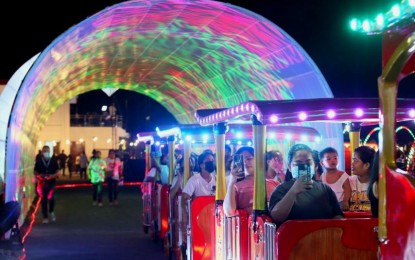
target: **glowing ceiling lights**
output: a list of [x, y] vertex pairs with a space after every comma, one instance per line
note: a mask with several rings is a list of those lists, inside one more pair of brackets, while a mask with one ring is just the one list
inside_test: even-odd
[[350, 22], [350, 27], [352, 30], [369, 34], [375, 34], [382, 33], [386, 30], [390, 30], [394, 27], [404, 27], [411, 23], [415, 17], [415, 1], [413, 0], [407, 1], [402, 1], [402, 3], [393, 5], [390, 10], [383, 14], [378, 14], [375, 18], [371, 19], [365, 19], [361, 20], [353, 18]]

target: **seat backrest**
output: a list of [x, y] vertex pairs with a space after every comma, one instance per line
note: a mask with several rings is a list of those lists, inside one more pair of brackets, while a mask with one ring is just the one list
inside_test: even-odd
[[277, 260], [286, 259], [336, 259], [340, 257], [346, 259], [377, 259], [377, 250], [378, 246], [377, 235], [375, 227], [377, 226], [378, 220], [374, 218], [356, 218], [348, 219], [345, 218], [341, 219], [333, 219], [288, 221], [282, 224], [277, 230], [275, 236], [275, 255]]

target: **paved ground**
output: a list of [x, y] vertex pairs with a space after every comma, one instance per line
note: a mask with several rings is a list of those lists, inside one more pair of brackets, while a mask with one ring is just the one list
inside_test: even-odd
[[[161, 244], [156, 244], [150, 239], [149, 234], [144, 234], [142, 227], [142, 200], [139, 186], [123, 186], [120, 191], [119, 206], [109, 206], [105, 195], [104, 200], [104, 208], [92, 207], [92, 187], [66, 188], [61, 188], [57, 190], [56, 222], [43, 225], [40, 210], [38, 210], [33, 228], [27, 237], [24, 244], [26, 259], [31, 260], [40, 259], [44, 260], [51, 259], [69, 259], [73, 260], [94, 259], [150, 259], [155, 260], [168, 258], [162, 254]], [[74, 176], [71, 182], [78, 182], [79, 176]], [[69, 182], [61, 179], [60, 182]], [[104, 187], [104, 196], [106, 191], [106, 187]]]

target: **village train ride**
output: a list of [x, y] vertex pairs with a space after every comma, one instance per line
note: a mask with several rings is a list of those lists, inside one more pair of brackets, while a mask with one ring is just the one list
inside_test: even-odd
[[[311, 146], [323, 137], [311, 126], [286, 126], [291, 123], [314, 124], [330, 122], [334, 124], [348, 124], [352, 126], [350, 132], [351, 150], [359, 146], [361, 126], [378, 123], [379, 117], [379, 100], [367, 98], [356, 99], [322, 98], [323, 99], [268, 101], [250, 101], [227, 109], [201, 110], [197, 112], [197, 120], [203, 127], [191, 125], [165, 131], [161, 136], [168, 136], [169, 150], [169, 169], [183, 170], [183, 187], [188, 179], [195, 160], [191, 160], [191, 147], [199, 145], [198, 149], [216, 149], [216, 183], [215, 196], [200, 196], [188, 201], [188, 219], [183, 219], [183, 205], [179, 191], [172, 197], [168, 187], [171, 183], [156, 185], [156, 178], [143, 184], [153, 187], [144, 191], [144, 223], [151, 226], [153, 239], [162, 239], [165, 250], [171, 258], [208, 259], [301, 259], [307, 256], [318, 240], [318, 249], [313, 250], [316, 259], [330, 259], [340, 255], [348, 259], [376, 259], [378, 248], [378, 242], [375, 231], [379, 221], [367, 211], [344, 212], [344, 218], [324, 220], [290, 220], [279, 226], [272, 222], [268, 214], [267, 207], [264, 174], [255, 174], [253, 213], [249, 215], [243, 210], [239, 210], [235, 216], [226, 217], [222, 206], [226, 190], [225, 172], [226, 167], [225, 144], [235, 144], [235, 148], [242, 145], [241, 135], [252, 141], [255, 152], [255, 172], [265, 172], [265, 158], [266, 150], [273, 147], [284, 153], [293, 143], [305, 143]], [[411, 116], [414, 100], [398, 100], [396, 121], [414, 120]], [[184, 139], [183, 167], [174, 163], [177, 157], [172, 153], [177, 135]], [[213, 125], [214, 139], [208, 132], [208, 125]], [[242, 125], [249, 121], [252, 125]], [[216, 141], [212, 148], [212, 140]]]
[[[411, 209], [415, 203], [415, 177], [396, 167], [396, 122], [415, 120], [414, 100], [397, 98], [398, 84], [404, 77], [414, 72], [415, 25], [411, 24], [394, 30], [389, 30], [383, 46], [384, 58], [383, 71], [378, 80], [379, 99], [367, 98], [330, 98], [266, 101], [247, 101], [232, 107], [198, 110], [195, 115], [200, 126], [180, 126], [174, 130], [159, 133], [167, 141], [169, 173], [165, 189], [157, 183], [157, 177], [147, 180], [144, 185], [151, 183], [151, 189], [144, 189], [144, 212], [143, 217], [147, 219], [153, 233], [152, 238], [161, 240], [168, 257], [172, 259], [378, 259], [415, 259], [415, 213]], [[341, 218], [288, 220], [281, 223], [273, 222], [268, 206], [265, 171], [266, 152], [274, 148], [285, 154], [292, 145], [299, 142], [315, 148], [317, 143], [326, 141], [318, 130], [322, 123], [350, 125], [350, 152], [360, 146], [360, 128], [365, 125], [380, 125], [378, 151], [373, 164], [378, 177], [371, 188], [379, 200], [371, 205], [377, 209], [374, 217], [369, 210], [344, 211]], [[226, 214], [224, 205], [227, 189], [226, 171], [228, 167], [226, 144], [235, 144], [233, 151], [239, 147], [252, 145], [254, 152], [255, 167], [252, 212], [237, 208], [235, 215]], [[199, 151], [212, 150], [216, 166], [214, 195], [193, 197], [183, 202], [180, 194], [195, 166], [192, 150], [196, 145]], [[239, 132], [233, 131], [245, 123], [242, 135], [249, 136], [250, 144], [241, 142]], [[183, 160], [180, 153], [175, 154], [176, 141], [183, 144]], [[206, 137], [205, 130], [213, 131], [214, 138]], [[292, 135], [290, 127], [297, 127], [298, 132]], [[190, 137], [189, 128], [196, 132], [195, 137]], [[173, 177], [183, 180], [180, 186]], [[350, 159], [343, 164], [351, 164]]]

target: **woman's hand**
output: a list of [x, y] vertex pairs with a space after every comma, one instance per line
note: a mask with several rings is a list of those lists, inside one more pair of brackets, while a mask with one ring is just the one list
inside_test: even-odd
[[341, 208], [343, 212], [344, 211], [349, 211], [349, 208], [350, 206], [348, 201], [343, 201], [342, 204]]
[[236, 183], [238, 178], [239, 178], [238, 174], [241, 172], [242, 168], [241, 166], [235, 166], [237, 167], [233, 167], [230, 172], [230, 182], [234, 184], [235, 183]]
[[303, 192], [312, 188], [313, 181], [306, 182], [307, 178], [309, 178], [309, 175], [306, 175], [299, 177], [294, 183], [290, 190], [296, 194]]

